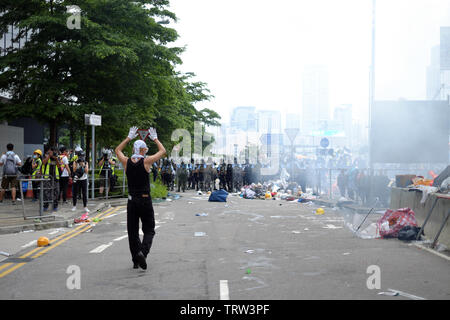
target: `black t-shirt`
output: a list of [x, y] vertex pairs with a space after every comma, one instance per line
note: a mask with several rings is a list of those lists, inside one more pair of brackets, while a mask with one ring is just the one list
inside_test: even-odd
[[128, 159], [126, 171], [128, 182], [128, 189], [129, 195], [134, 196], [150, 195], [150, 181], [149, 172], [145, 169], [144, 164], [144, 159], [140, 159], [136, 164], [130, 159]]

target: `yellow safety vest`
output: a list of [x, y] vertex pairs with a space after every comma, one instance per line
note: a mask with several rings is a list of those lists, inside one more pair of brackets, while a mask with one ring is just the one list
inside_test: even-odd
[[[50, 176], [50, 165], [51, 160], [49, 160], [44, 166], [44, 170], [41, 170], [44, 176], [44, 178], [49, 178]], [[59, 169], [55, 162], [55, 170], [56, 180], [59, 180]], [[41, 167], [42, 169], [42, 166]]]
[[37, 167], [35, 169], [32, 174], [32, 178], [35, 178], [37, 173], [41, 170], [42, 162], [43, 161], [39, 158], [37, 158], [36, 163], [38, 163]]

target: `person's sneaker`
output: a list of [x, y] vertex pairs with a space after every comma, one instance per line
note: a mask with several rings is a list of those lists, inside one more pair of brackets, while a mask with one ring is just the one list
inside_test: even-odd
[[133, 269], [138, 269], [139, 268], [139, 264], [137, 262], [133, 262]]
[[144, 270], [148, 269], [147, 268], [147, 265], [145, 257], [141, 251], [140, 250], [136, 257], [137, 262], [139, 266], [140, 267]]
[[85, 212], [89, 213], [91, 211], [86, 207], [84, 208]]
[[12, 201], [12, 205], [16, 205], [16, 201]]
[[75, 206], [73, 207], [72, 207], [71, 211], [74, 211], [72, 212], [76, 211], [76, 206]]

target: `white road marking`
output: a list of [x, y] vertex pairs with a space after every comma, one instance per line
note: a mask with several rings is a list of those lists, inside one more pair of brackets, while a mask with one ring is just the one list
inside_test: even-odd
[[388, 291], [390, 291], [394, 293], [397, 293], [402, 296], [415, 300], [427, 300], [424, 298], [413, 295], [397, 290], [392, 289], [388, 289]]
[[35, 240], [31, 241], [28, 243], [22, 246], [22, 248], [26, 248], [31, 246], [37, 244], [37, 242], [38, 241]]
[[126, 236], [122, 236], [113, 240], [114, 241], [119, 241], [124, 239], [128, 237], [128, 235], [124, 235]]
[[220, 300], [229, 300], [229, 295], [228, 280], [220, 280]]
[[90, 251], [90, 253], [100, 253], [113, 244], [113, 242], [108, 242], [110, 243], [101, 245], [98, 247]]

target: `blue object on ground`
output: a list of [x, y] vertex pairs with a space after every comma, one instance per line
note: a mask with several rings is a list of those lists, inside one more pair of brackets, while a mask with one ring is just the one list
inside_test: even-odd
[[225, 190], [221, 189], [222, 190], [219, 190], [212, 192], [208, 200], [208, 201], [213, 202], [226, 202], [226, 201], [228, 194]]

